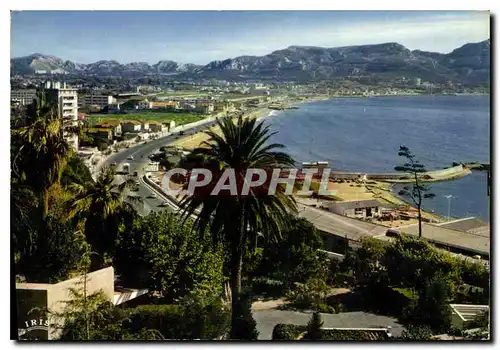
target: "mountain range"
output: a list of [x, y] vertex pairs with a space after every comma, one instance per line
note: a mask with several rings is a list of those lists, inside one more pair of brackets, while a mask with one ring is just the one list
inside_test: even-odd
[[264, 56], [244, 56], [218, 61], [213, 61], [205, 65], [186, 64], [165, 60], [152, 65], [145, 62], [135, 62], [123, 64], [113, 60], [104, 60], [89, 64], [81, 64], [48, 55], [37, 54], [11, 59], [11, 75], [28, 75], [40, 71], [84, 76], [88, 75], [133, 77], [148, 75], [170, 75], [182, 77], [229, 79], [234, 80], [257, 79], [289, 80], [298, 81], [325, 80], [340, 78], [360, 77], [381, 80], [386, 80], [398, 77], [418, 77], [425, 81], [438, 82], [452, 81], [467, 84], [489, 84], [490, 76], [490, 39], [481, 42], [466, 44], [446, 54], [416, 50], [410, 50], [398, 43], [390, 43], [330, 48], [307, 46], [291, 46], [285, 49], [276, 51]]

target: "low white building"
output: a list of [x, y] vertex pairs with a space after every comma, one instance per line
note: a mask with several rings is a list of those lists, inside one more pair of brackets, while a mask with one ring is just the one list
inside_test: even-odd
[[130, 121], [123, 121], [121, 124], [123, 133], [124, 132], [140, 132], [142, 128], [142, 126], [141, 122], [133, 120], [128, 120]]
[[452, 312], [452, 327], [463, 330], [463, 329], [467, 329], [467, 323], [474, 320], [477, 317], [489, 311], [489, 305], [459, 304], [449, 304]]
[[337, 214], [350, 217], [363, 218], [367, 218], [376, 217], [380, 215], [384, 206], [380, 202], [376, 200], [371, 199], [369, 200], [343, 201], [335, 202], [329, 204], [328, 207], [329, 211], [331, 211]]

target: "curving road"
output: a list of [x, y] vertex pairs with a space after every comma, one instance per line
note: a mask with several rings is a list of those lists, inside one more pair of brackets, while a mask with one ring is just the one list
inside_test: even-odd
[[[160, 147], [169, 145], [179, 138], [189, 137], [193, 134], [206, 129], [216, 123], [216, 121], [208, 121], [207, 123], [189, 128], [190, 127], [183, 128], [184, 136], [179, 136], [179, 132], [175, 132], [166, 136], [153, 140], [123, 149], [118, 152], [111, 155], [103, 162], [103, 166], [110, 166], [114, 161], [116, 164], [116, 170], [121, 171], [124, 163], [130, 163], [130, 175], [137, 171], [138, 173], [137, 179], [139, 182], [139, 190], [130, 194], [140, 196], [143, 200], [143, 205], [137, 208], [140, 214], [147, 215], [150, 211], [171, 210], [168, 206], [166, 207], [160, 206], [164, 201], [158, 198], [150, 198], [154, 192], [141, 180], [144, 173], [144, 169], [149, 163], [148, 155], [157, 152]], [[123, 175], [117, 175], [117, 180], [121, 182], [123, 179]], [[132, 156], [133, 160], [126, 159]]]

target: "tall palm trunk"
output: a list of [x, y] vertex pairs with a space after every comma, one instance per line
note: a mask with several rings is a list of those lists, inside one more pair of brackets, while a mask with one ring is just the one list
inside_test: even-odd
[[42, 193], [42, 216], [44, 220], [47, 217], [49, 209], [49, 198], [50, 196], [49, 189], [44, 189]]
[[[231, 330], [230, 339], [234, 339], [237, 331], [236, 326], [238, 321], [238, 317], [240, 316], [236, 310], [239, 310], [239, 305], [241, 293], [242, 262], [243, 258], [244, 238], [243, 231], [236, 240], [232, 244], [232, 252], [230, 261], [231, 265], [231, 278], [230, 276], [232, 309], [231, 316]], [[236, 229], [239, 230], [244, 231], [243, 227]]]
[[231, 262], [231, 282], [230, 280], [231, 288], [232, 311], [231, 326], [231, 339], [234, 339], [233, 335], [235, 331], [237, 320], [239, 316], [235, 310], [238, 310], [238, 304], [240, 300], [241, 290], [241, 281], [242, 263], [242, 259], [243, 255], [241, 249], [237, 252], [233, 251]]

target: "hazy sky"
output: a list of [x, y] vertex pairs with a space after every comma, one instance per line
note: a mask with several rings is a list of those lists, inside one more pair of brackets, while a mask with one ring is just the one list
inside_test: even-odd
[[445, 11], [278, 11], [88, 11], [24, 11], [11, 13], [11, 58], [36, 53], [50, 54], [79, 63], [89, 63], [97, 61], [114, 59], [122, 63], [137, 61], [155, 63], [160, 60], [172, 60], [185, 63], [205, 64], [213, 60], [219, 60], [244, 55], [264, 55], [292, 45], [301, 45], [331, 47], [389, 42], [398, 42], [410, 49], [417, 49], [447, 53], [468, 42], [478, 42], [489, 38], [489, 12]]

